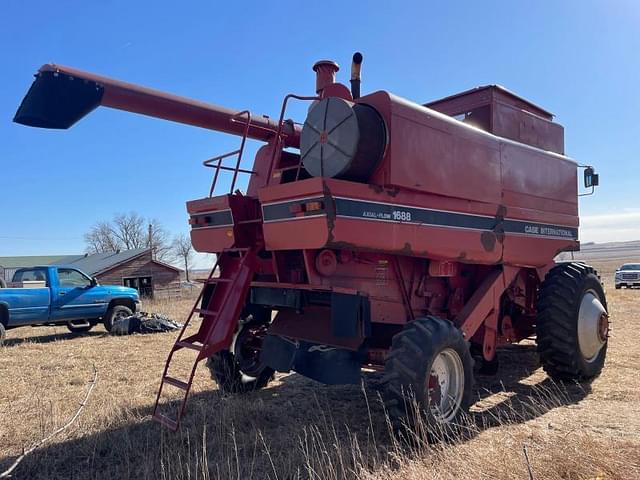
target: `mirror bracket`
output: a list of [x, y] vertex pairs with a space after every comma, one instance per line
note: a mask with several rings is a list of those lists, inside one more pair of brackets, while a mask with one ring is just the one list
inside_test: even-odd
[[584, 184], [585, 188], [592, 188], [589, 192], [577, 195], [580, 196], [586, 196], [591, 195], [595, 192], [595, 187], [599, 185], [599, 174], [595, 173], [594, 167], [587, 165], [578, 165], [579, 167], [584, 168]]

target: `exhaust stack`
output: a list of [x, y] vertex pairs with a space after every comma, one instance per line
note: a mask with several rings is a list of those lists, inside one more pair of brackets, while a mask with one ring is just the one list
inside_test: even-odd
[[363, 59], [363, 55], [359, 52], [355, 52], [352, 59], [351, 72], [351, 91], [354, 101], [360, 97], [361, 75], [361, 66]]

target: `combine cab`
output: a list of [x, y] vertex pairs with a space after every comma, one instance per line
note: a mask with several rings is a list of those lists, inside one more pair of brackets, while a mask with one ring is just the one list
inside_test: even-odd
[[[474, 356], [486, 371], [497, 369], [496, 347], [535, 336], [542, 364], [552, 378], [584, 381], [601, 373], [607, 348], [608, 318], [604, 292], [596, 270], [582, 263], [554, 264], [557, 253], [578, 250], [578, 165], [564, 155], [563, 130], [545, 110], [498, 86], [484, 86], [422, 106], [382, 90], [360, 97], [360, 54], [355, 54], [350, 89], [335, 81], [338, 65], [330, 61], [316, 62], [316, 95], [285, 97], [279, 120], [198, 102], [56, 65], [43, 65], [16, 115], [16, 122], [38, 127], [67, 128], [99, 105], [131, 111], [240, 136], [239, 149], [203, 162], [215, 174], [209, 195], [187, 203], [193, 245], [197, 251], [217, 253], [217, 261], [189, 318], [202, 318], [197, 332], [188, 336], [183, 330], [172, 349], [162, 379], [161, 390], [167, 383], [185, 391], [177, 419], [157, 413], [153, 417], [173, 429], [178, 428], [196, 367], [204, 359], [221, 388], [238, 394], [266, 386], [275, 372], [293, 371], [327, 384], [359, 382], [362, 367], [385, 370], [387, 410], [396, 423], [408, 419], [406, 395], [412, 394], [430, 426], [448, 429], [471, 404]], [[184, 348], [194, 352], [194, 364], [188, 379], [168, 376], [173, 353]], [[287, 103], [292, 100], [311, 102], [304, 126], [285, 119]], [[247, 138], [263, 141], [251, 170], [239, 168]], [[229, 193], [220, 194], [218, 182], [222, 175], [231, 176]], [[246, 194], [235, 189], [239, 175], [250, 175]], [[585, 174], [586, 187], [597, 186], [597, 177], [589, 167]]]

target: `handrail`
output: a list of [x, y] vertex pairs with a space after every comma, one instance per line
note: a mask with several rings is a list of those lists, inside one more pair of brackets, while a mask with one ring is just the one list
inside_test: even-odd
[[[229, 193], [233, 193], [237, 179], [239, 173], [245, 173], [252, 174], [256, 173], [252, 170], [241, 169], [240, 166], [247, 138], [251, 124], [251, 114], [247, 109], [236, 114], [231, 117], [231, 122], [239, 122], [238, 117], [246, 115], [246, 122], [241, 141], [240, 148], [236, 150], [203, 161], [203, 166], [216, 169], [209, 193], [209, 197], [212, 197], [221, 170], [227, 171], [231, 171], [234, 173]], [[223, 159], [236, 155], [237, 155], [237, 160], [234, 168], [222, 165]]]
[[[276, 154], [280, 146], [281, 139], [284, 122], [284, 117], [288, 100], [292, 98], [305, 101], [321, 100], [321, 96], [302, 96], [294, 94], [289, 94], [284, 98], [278, 123], [278, 129], [276, 134], [274, 146], [267, 179], [270, 179], [275, 163]], [[296, 178], [297, 181], [300, 170], [300, 165], [299, 163]]]

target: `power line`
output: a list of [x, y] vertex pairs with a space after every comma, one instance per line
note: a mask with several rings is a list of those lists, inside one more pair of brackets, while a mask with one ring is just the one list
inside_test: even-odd
[[0, 239], [23, 240], [60, 240], [64, 241], [71, 240], [82, 240], [84, 237], [48, 237], [42, 236], [34, 237], [12, 236], [0, 236]]

